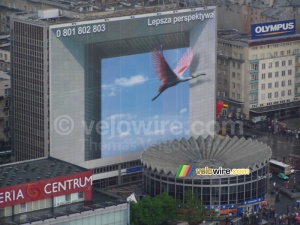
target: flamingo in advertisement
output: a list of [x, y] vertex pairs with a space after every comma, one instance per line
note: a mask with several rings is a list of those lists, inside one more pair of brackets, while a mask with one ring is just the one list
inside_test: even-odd
[[157, 75], [159, 80], [163, 83], [158, 87], [158, 94], [151, 100], [153, 101], [161, 95], [165, 90], [182, 82], [185, 82], [198, 77], [202, 75], [206, 75], [205, 73], [199, 74], [191, 74], [191, 76], [187, 78], [186, 78], [182, 76], [185, 71], [190, 65], [193, 59], [193, 55], [194, 55], [192, 48], [188, 48], [187, 50], [177, 63], [176, 67], [173, 71], [169, 65], [166, 61], [164, 56], [162, 52], [156, 49], [153, 50], [151, 56], [152, 60], [152, 64]]

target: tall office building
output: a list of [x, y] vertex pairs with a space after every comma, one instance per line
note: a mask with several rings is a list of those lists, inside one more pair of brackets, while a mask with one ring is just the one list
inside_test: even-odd
[[14, 160], [19, 161], [48, 156], [49, 154], [49, 111], [49, 57], [48, 50], [49, 46], [48, 37], [48, 26], [37, 21], [24, 20], [16, 18], [11, 22], [11, 36], [12, 92], [12, 99], [13, 107], [12, 114], [13, 140], [12, 144]]
[[[143, 168], [140, 163], [140, 154], [146, 147], [155, 145], [163, 141], [193, 136], [214, 134], [215, 102], [216, 29], [215, 6], [204, 8], [180, 9], [173, 11], [164, 11], [152, 13], [140, 14], [135, 10], [136, 15], [124, 16], [121, 12], [118, 17], [114, 12], [109, 18], [93, 18], [79, 19], [69, 18], [59, 15], [59, 10], [40, 11], [37, 15], [23, 15], [12, 20], [12, 27], [13, 109], [13, 153], [17, 161], [49, 155], [94, 171], [93, 180], [101, 180], [98, 186], [103, 187], [123, 184], [140, 180]], [[167, 79], [178, 77], [177, 85], [168, 85]]]

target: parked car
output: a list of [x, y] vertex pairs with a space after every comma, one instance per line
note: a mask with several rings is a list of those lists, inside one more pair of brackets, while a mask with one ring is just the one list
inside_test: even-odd
[[287, 180], [290, 178], [283, 173], [278, 173], [278, 175], [277, 176], [282, 179]]

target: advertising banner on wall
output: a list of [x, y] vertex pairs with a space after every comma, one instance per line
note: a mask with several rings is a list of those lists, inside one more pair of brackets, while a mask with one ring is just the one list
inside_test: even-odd
[[251, 35], [252, 39], [257, 39], [274, 37], [279, 36], [295, 34], [296, 32], [296, 21], [294, 20], [286, 20], [284, 21], [280, 21], [264, 23], [255, 24], [251, 25]]
[[185, 137], [214, 134], [213, 124], [215, 113], [215, 84], [216, 32], [215, 7], [208, 7], [136, 15], [53, 25], [50, 29], [50, 118], [51, 133], [50, 142], [51, 154], [55, 157], [74, 163], [98, 159], [116, 157], [135, 152], [140, 152], [152, 145], [168, 140], [179, 139]]
[[53, 198], [53, 197], [66, 195], [74, 193], [83, 192], [85, 201], [88, 201], [92, 199], [92, 173], [93, 172], [89, 171], [63, 176], [30, 182], [17, 185], [0, 188], [0, 208], [13, 205], [44, 199]]

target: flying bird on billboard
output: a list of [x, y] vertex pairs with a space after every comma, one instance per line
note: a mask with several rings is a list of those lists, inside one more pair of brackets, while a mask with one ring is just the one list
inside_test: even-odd
[[162, 52], [156, 49], [153, 50], [151, 55], [152, 60], [152, 64], [157, 75], [159, 80], [163, 83], [158, 87], [158, 94], [151, 100], [154, 101], [161, 94], [167, 89], [180, 83], [183, 82], [196, 78], [201, 75], [207, 75], [203, 73], [201, 74], [191, 74], [191, 76], [187, 78], [186, 78], [182, 76], [185, 71], [190, 65], [193, 59], [193, 55], [194, 55], [192, 48], [188, 48], [177, 64], [175, 69], [173, 70], [171, 69], [169, 65], [166, 61], [164, 56]]

